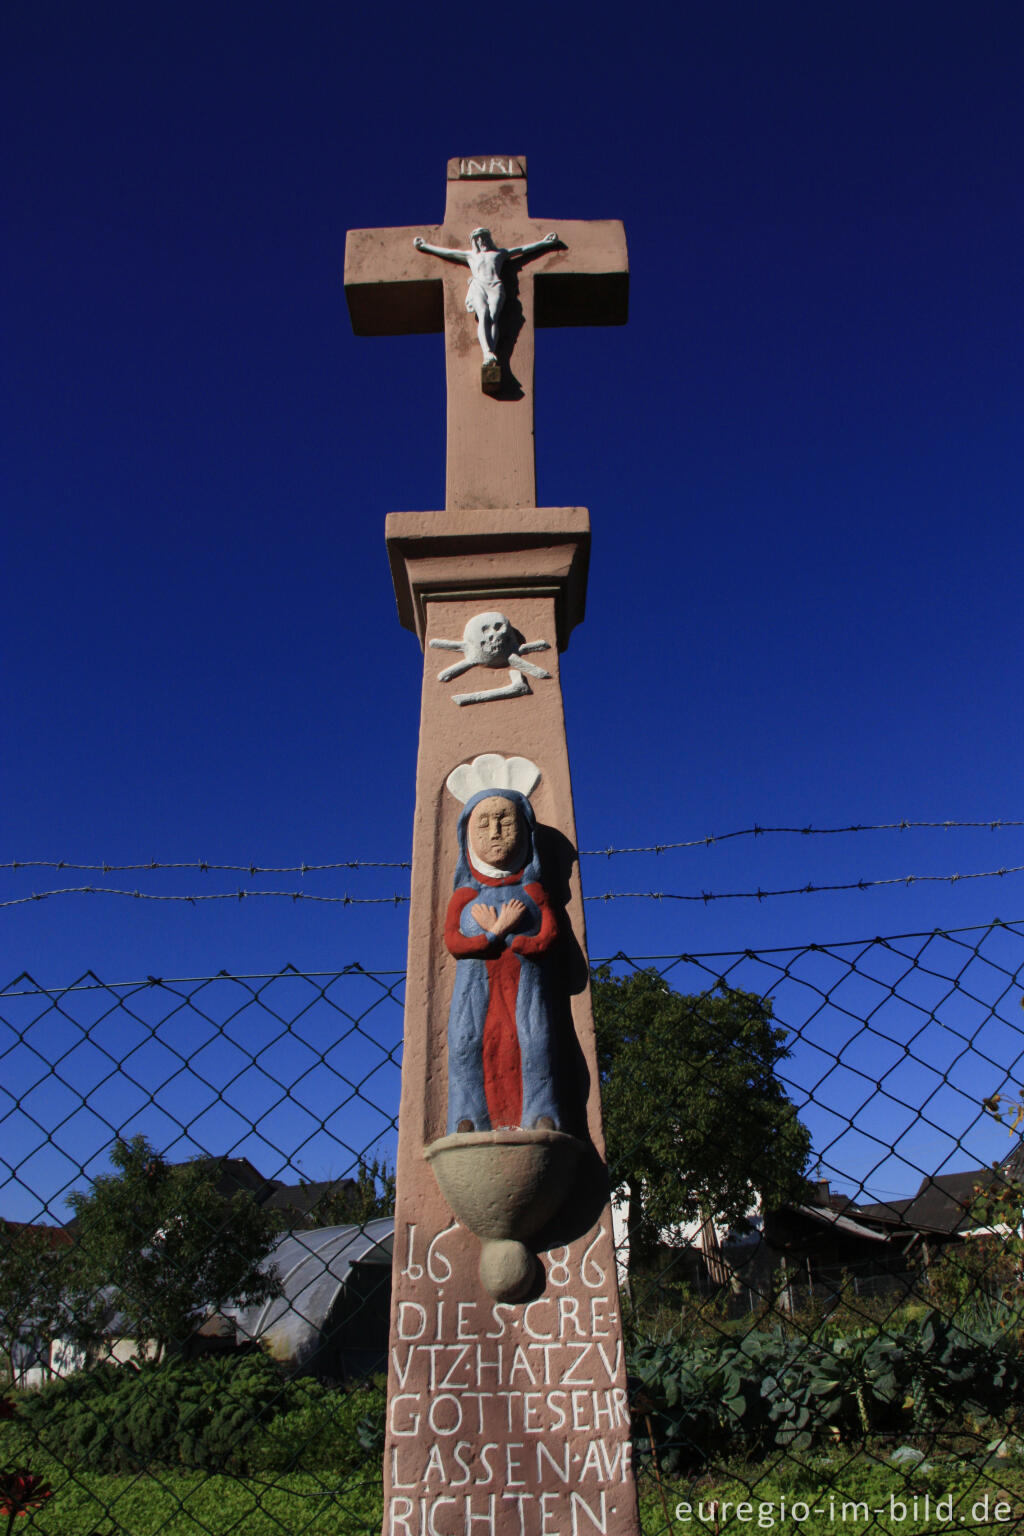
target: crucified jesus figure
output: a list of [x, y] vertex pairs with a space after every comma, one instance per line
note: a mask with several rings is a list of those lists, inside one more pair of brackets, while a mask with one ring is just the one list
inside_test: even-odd
[[469, 250], [443, 248], [429, 244], [420, 236], [415, 237], [413, 243], [417, 250], [469, 267], [471, 275], [466, 298], [466, 311], [476, 316], [478, 335], [485, 368], [498, 363], [496, 354], [499, 337], [499, 319], [506, 297], [501, 273], [507, 259], [538, 254], [558, 243], [558, 236], [553, 233], [534, 243], [505, 249], [496, 247], [489, 229], [481, 227], [471, 232]]

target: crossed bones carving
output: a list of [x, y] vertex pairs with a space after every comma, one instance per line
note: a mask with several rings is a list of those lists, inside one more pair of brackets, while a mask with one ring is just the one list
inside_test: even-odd
[[514, 697], [531, 692], [526, 675], [541, 679], [551, 678], [549, 672], [523, 658], [523, 654], [549, 649], [549, 643], [545, 641], [526, 642], [504, 614], [492, 610], [475, 615], [468, 620], [461, 641], [431, 639], [429, 643], [432, 648], [462, 652], [462, 659], [438, 673], [439, 681], [446, 682], [479, 665], [494, 669], [508, 667], [511, 681], [504, 687], [452, 695], [453, 701], [460, 705]]

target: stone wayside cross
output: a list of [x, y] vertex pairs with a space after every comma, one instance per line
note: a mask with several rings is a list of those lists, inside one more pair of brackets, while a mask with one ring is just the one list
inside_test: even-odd
[[346, 287], [355, 331], [382, 335], [444, 328], [448, 384], [448, 491], [445, 511], [391, 513], [386, 533], [401, 622], [416, 633], [424, 652], [398, 1148], [383, 1536], [639, 1536], [624, 1358], [559, 661], [583, 612], [590, 533], [586, 509], [536, 507], [532, 391], [534, 324], [624, 321], [627, 275], [621, 224], [532, 221], [526, 211], [525, 163], [515, 156], [450, 161], [448, 205], [442, 226], [349, 232]]
[[[345, 285], [353, 328], [358, 335], [386, 335], [444, 331], [448, 390], [446, 507], [453, 509], [536, 505], [533, 384], [535, 326], [623, 324], [627, 317], [628, 276], [625, 237], [619, 221], [545, 221], [530, 217], [527, 208], [526, 162], [524, 157], [484, 157], [449, 161], [445, 216], [438, 226], [349, 231], [346, 248]], [[468, 267], [425, 254], [414, 246], [415, 237], [434, 247], [467, 250], [477, 228], [484, 228], [502, 248], [515, 248], [543, 242], [549, 232], [558, 236], [549, 249], [506, 262], [498, 347], [502, 378], [481, 388], [481, 355], [475, 327], [466, 312]]]

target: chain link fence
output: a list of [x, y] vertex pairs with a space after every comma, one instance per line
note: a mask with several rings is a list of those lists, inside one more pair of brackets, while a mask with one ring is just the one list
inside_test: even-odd
[[[595, 969], [599, 1056], [604, 1080], [642, 1522], [645, 1533], [766, 1529], [921, 1531], [1024, 1528], [1024, 1317], [1021, 1162], [1016, 1141], [1024, 1048], [1024, 924], [996, 922], [981, 928], [773, 950], [608, 960]], [[57, 990], [21, 976], [0, 994], [0, 1409], [0, 1515], [61, 1536], [378, 1531], [391, 1238], [404, 976], [348, 966], [342, 971], [107, 983], [92, 975]]]

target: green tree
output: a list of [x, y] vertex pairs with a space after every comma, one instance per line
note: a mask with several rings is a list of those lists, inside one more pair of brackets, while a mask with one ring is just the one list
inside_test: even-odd
[[354, 1184], [341, 1184], [324, 1194], [310, 1212], [310, 1224], [316, 1226], [352, 1224], [361, 1226], [375, 1218], [393, 1215], [395, 1208], [395, 1171], [385, 1158], [374, 1154], [368, 1159], [360, 1158], [355, 1175]]
[[84, 1343], [92, 1343], [107, 1329], [114, 1313], [122, 1314], [122, 1332], [139, 1339], [142, 1352], [157, 1356], [181, 1346], [207, 1314], [231, 1303], [243, 1306], [257, 1304], [280, 1291], [276, 1275], [260, 1267], [277, 1238], [271, 1220], [246, 1191], [228, 1198], [216, 1188], [216, 1165], [207, 1160], [172, 1166], [141, 1137], [115, 1141], [110, 1158], [116, 1172], [96, 1177], [89, 1192], [73, 1194], [68, 1200], [74, 1211], [75, 1243], [68, 1256], [68, 1292], [73, 1334]]
[[56, 1331], [61, 1314], [62, 1274], [61, 1232], [57, 1229], [16, 1223], [0, 1219], [0, 1349], [6, 1356], [11, 1383], [16, 1385], [15, 1345], [19, 1339], [47, 1345]]
[[602, 966], [593, 975], [593, 998], [605, 1129], [613, 1188], [629, 1190], [630, 1267], [635, 1268], [651, 1257], [663, 1228], [697, 1219], [739, 1224], [759, 1196], [765, 1207], [806, 1197], [810, 1139], [777, 1074], [789, 1054], [785, 1031], [773, 1023], [772, 1000], [732, 988], [690, 997], [672, 991], [656, 970], [641, 970], [621, 979]]

